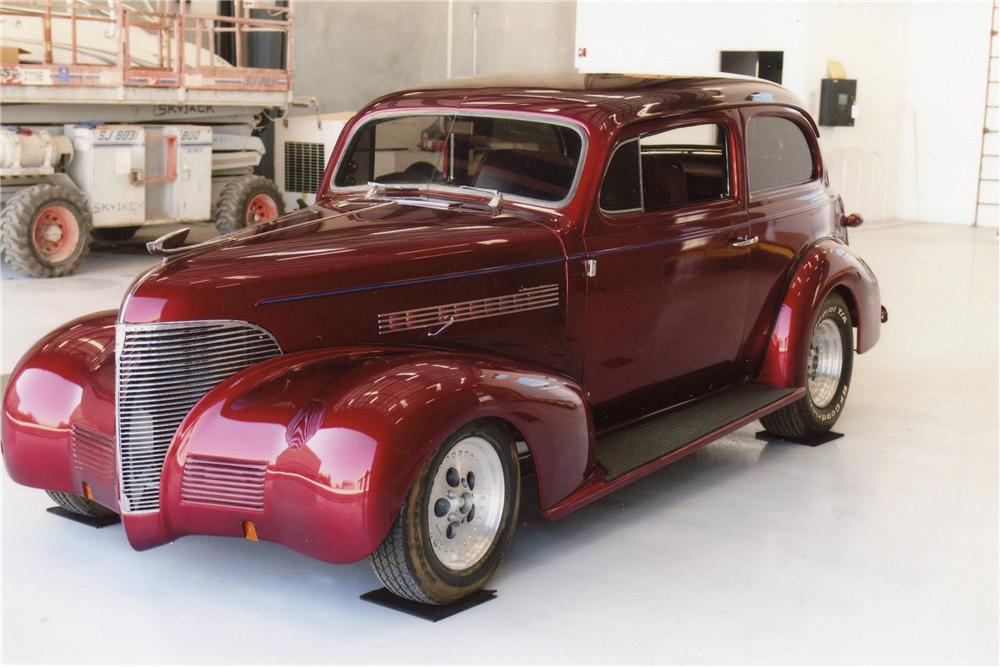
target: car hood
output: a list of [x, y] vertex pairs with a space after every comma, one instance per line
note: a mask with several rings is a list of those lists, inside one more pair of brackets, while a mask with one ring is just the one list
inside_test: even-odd
[[562, 246], [551, 223], [518, 212], [495, 215], [488, 211], [440, 209], [397, 202], [366, 202], [333, 207], [315, 206], [284, 218], [280, 223], [266, 224], [176, 256], [137, 279], [121, 307], [120, 322], [132, 323], [216, 319], [241, 320], [259, 323], [268, 319], [267, 310], [279, 304], [302, 304], [302, 315], [331, 298], [352, 294], [384, 292], [392, 287], [459, 279], [507, 269], [564, 261]]

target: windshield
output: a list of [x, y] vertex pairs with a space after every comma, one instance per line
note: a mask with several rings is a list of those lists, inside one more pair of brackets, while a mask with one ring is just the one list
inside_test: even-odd
[[356, 132], [340, 163], [333, 183], [338, 187], [364, 186], [370, 183], [427, 185], [433, 184], [494, 190], [504, 194], [549, 202], [559, 202], [567, 198], [573, 187], [582, 149], [582, 136], [578, 131], [561, 124], [501, 116], [412, 114], [368, 121]]

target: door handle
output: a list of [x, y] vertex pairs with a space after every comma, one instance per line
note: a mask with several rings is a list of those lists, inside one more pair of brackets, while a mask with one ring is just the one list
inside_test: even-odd
[[751, 237], [749, 236], [738, 237], [731, 241], [731, 246], [736, 248], [740, 248], [752, 246], [758, 243], [759, 237], [755, 235]]

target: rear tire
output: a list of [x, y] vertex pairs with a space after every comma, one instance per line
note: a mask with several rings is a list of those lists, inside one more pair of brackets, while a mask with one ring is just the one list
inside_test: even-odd
[[49, 184], [43, 184], [24, 188], [10, 198], [0, 213], [0, 257], [18, 272], [34, 277], [62, 277], [75, 272], [89, 251], [92, 220], [89, 208], [79, 193], [67, 187]]
[[46, 491], [50, 498], [65, 510], [82, 515], [95, 518], [111, 516], [115, 515], [115, 512], [95, 502], [84, 497], [69, 493], [53, 491]]
[[843, 410], [849, 390], [853, 363], [853, 325], [849, 307], [839, 294], [833, 293], [823, 302], [813, 326], [807, 360], [806, 395], [796, 402], [760, 419], [761, 423], [767, 431], [780, 436], [797, 439], [808, 439], [828, 432], [839, 418]]
[[478, 421], [461, 428], [447, 440], [423, 469], [384, 541], [371, 555], [372, 568], [384, 586], [395, 595], [422, 603], [441, 605], [453, 603], [481, 589], [498, 566], [514, 534], [520, 501], [520, 473], [515, 442], [503, 426], [487, 421]]
[[220, 196], [216, 209], [215, 226], [219, 235], [235, 232], [263, 221], [277, 217], [284, 213], [284, 205], [282, 196], [276, 185], [270, 180], [264, 177], [251, 175], [237, 178], [226, 185]]

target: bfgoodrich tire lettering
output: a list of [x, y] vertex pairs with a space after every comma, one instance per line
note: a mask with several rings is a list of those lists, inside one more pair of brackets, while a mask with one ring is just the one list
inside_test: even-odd
[[[849, 309], [841, 296], [833, 292], [823, 303], [813, 325], [809, 354], [807, 358], [807, 394], [800, 400], [759, 420], [765, 429], [775, 434], [793, 438], [804, 438], [813, 437], [829, 431], [840, 417], [848, 395], [853, 363], [853, 324]], [[815, 386], [810, 380], [810, 374], [815, 373], [818, 355], [814, 345], [821, 330], [830, 331], [832, 327], [838, 332], [841, 358], [838, 382], [831, 399], [818, 405], [811, 393]]]
[[[479, 590], [498, 566], [514, 533], [520, 500], [520, 475], [515, 444], [509, 433], [500, 425], [486, 420], [469, 424], [450, 436], [421, 472], [386, 538], [371, 556], [374, 571], [385, 587], [398, 596], [429, 604], [449, 604]], [[435, 516], [434, 503], [443, 499], [433, 493], [435, 477], [441, 470], [450, 471], [445, 459], [464, 443], [472, 441], [489, 443], [502, 469], [503, 505], [495, 535], [476, 562], [462, 569], [452, 569], [435, 554], [433, 527], [430, 517]], [[470, 505], [458, 510], [458, 504], [452, 503], [459, 530], [468, 530], [476, 518], [466, 521]], [[455, 478], [455, 489], [461, 489], [467, 485], [467, 476]], [[446, 520], [447, 513], [442, 513], [442, 520]]]

